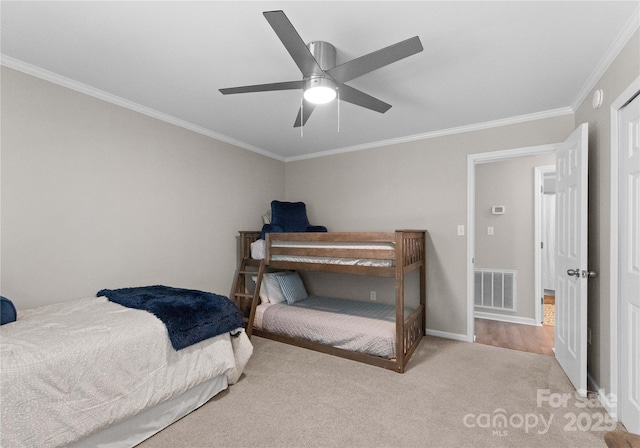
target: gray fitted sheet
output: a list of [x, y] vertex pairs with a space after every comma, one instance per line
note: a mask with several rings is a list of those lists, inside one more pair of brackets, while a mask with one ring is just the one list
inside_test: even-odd
[[[270, 332], [313, 341], [352, 351], [360, 352], [391, 359], [395, 357], [395, 306], [386, 304], [342, 299], [313, 296], [293, 304], [271, 304], [263, 311], [261, 327]], [[405, 308], [405, 319], [412, 310]]]

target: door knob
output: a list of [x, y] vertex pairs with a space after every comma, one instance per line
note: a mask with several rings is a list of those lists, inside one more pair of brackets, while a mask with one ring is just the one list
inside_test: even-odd
[[577, 269], [571, 269], [567, 270], [567, 275], [571, 276], [575, 276], [577, 278], [594, 278], [598, 276], [597, 272]]

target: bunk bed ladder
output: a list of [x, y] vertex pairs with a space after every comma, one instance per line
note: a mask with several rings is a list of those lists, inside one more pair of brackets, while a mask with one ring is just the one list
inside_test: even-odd
[[[236, 277], [232, 294], [232, 299], [241, 311], [243, 315], [247, 336], [251, 339], [256, 308], [259, 301], [259, 293], [265, 266], [264, 260], [256, 260], [244, 257], [241, 261], [236, 273]], [[252, 293], [247, 287], [247, 277], [251, 281], [252, 276], [256, 276], [255, 288]]]

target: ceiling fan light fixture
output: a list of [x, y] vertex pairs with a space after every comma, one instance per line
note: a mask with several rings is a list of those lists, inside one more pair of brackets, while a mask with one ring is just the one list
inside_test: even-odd
[[304, 99], [314, 104], [325, 104], [335, 99], [337, 95], [335, 83], [331, 79], [322, 77], [316, 77], [308, 80], [304, 90]]
[[336, 66], [336, 48], [326, 41], [314, 41], [306, 44], [282, 10], [264, 11], [264, 16], [290, 55], [302, 74], [302, 79], [295, 81], [280, 82], [219, 89], [223, 95], [256, 92], [264, 92], [278, 90], [303, 90], [303, 96], [294, 127], [302, 127], [318, 104], [328, 103], [334, 100], [343, 101], [383, 114], [392, 106], [344, 83], [422, 51], [424, 51], [418, 35], [341, 64]]

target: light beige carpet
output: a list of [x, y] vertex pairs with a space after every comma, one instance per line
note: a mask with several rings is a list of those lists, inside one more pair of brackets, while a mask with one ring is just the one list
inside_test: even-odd
[[422, 341], [404, 375], [264, 339], [253, 337], [255, 350], [241, 381], [202, 407], [141, 444], [141, 448], [170, 447], [529, 447], [605, 447], [603, 433], [615, 426], [593, 398], [588, 401], [578, 398], [555, 358], [488, 346], [427, 337]]

